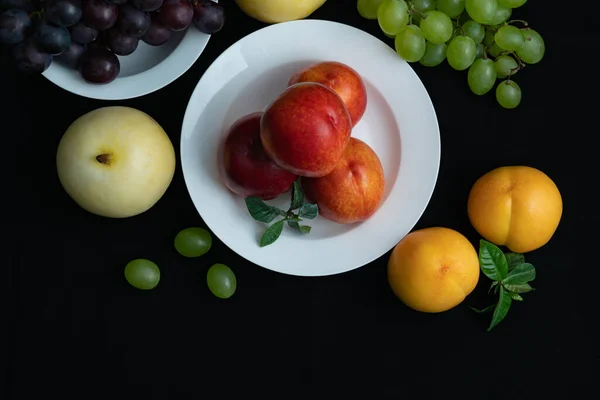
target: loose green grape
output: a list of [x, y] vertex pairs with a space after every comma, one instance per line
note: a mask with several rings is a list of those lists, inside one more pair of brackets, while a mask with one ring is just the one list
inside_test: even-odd
[[476, 59], [483, 58], [485, 54], [485, 46], [481, 43], [480, 43], [476, 45]]
[[377, 14], [377, 20], [382, 31], [389, 36], [396, 36], [407, 24], [409, 19], [408, 6], [404, 0], [383, 0], [378, 9]]
[[524, 44], [524, 36], [521, 30], [513, 26], [509, 25], [505, 25], [498, 29], [494, 37], [495, 42], [502, 48], [509, 51], [515, 51], [520, 49]]
[[357, 8], [359, 13], [363, 18], [373, 20], [377, 19], [377, 12], [379, 7], [383, 0], [358, 0], [357, 4]]
[[474, 21], [468, 21], [462, 25], [462, 29], [466, 35], [470, 37], [477, 43], [481, 43], [485, 36], [485, 31], [484, 27], [480, 24]]
[[447, 46], [445, 43], [437, 44], [426, 41], [426, 47], [425, 52], [423, 56], [419, 61], [423, 66], [432, 67], [436, 66], [442, 63], [446, 58], [446, 54]]
[[497, 77], [501, 79], [506, 77], [510, 75], [512, 76], [517, 73], [518, 69], [518, 63], [510, 56], [506, 55], [502, 55], [497, 57], [495, 61], [495, 66], [497, 74]]
[[521, 90], [518, 84], [511, 80], [507, 80], [499, 83], [496, 90], [496, 98], [499, 104], [503, 107], [507, 109], [513, 109], [517, 107], [521, 102], [522, 94]]
[[425, 52], [426, 46], [425, 40], [418, 26], [414, 25], [408, 25], [401, 31], [398, 34], [395, 38], [395, 48], [398, 54], [407, 62], [417, 62], [422, 58]]
[[499, 5], [493, 18], [489, 21], [488, 25], [499, 25], [505, 22], [509, 19], [512, 14], [512, 10], [513, 9], [502, 6]]
[[520, 7], [526, 3], [528, 1], [526, 0], [498, 0], [499, 5], [510, 8], [516, 8]]
[[421, 31], [426, 40], [436, 44], [446, 43], [452, 36], [453, 28], [452, 20], [445, 14], [436, 10], [426, 12], [420, 24]]
[[493, 57], [494, 58], [498, 57], [500, 55], [506, 51], [500, 47], [499, 47], [497, 43], [493, 43], [487, 50], [487, 53]]
[[468, 84], [472, 92], [477, 95], [484, 95], [492, 89], [496, 81], [496, 71], [494, 63], [491, 59], [480, 58], [480, 59], [475, 60], [468, 70]]
[[222, 299], [226, 299], [232, 296], [235, 292], [237, 287], [237, 283], [235, 275], [230, 268], [223, 264], [217, 263], [210, 267], [207, 273], [207, 284], [211, 292], [217, 297]]
[[488, 24], [492, 20], [495, 15], [498, 5], [497, 0], [466, 0], [465, 5], [466, 10], [473, 20], [479, 23], [484, 24]]
[[129, 284], [138, 289], [145, 290], [149, 290], [155, 288], [158, 284], [160, 280], [160, 271], [157, 265], [152, 261], [145, 259], [136, 259], [131, 261], [126, 265], [124, 273], [125, 277]]
[[521, 59], [524, 63], [531, 64], [535, 64], [541, 61], [544, 56], [545, 52], [545, 44], [543, 39], [541, 35], [537, 32], [535, 30], [526, 28], [521, 31], [523, 35], [524, 39], [524, 43], [522, 47], [516, 51], [517, 54]]
[[451, 67], [457, 70], [464, 70], [470, 67], [475, 60], [476, 54], [476, 44], [469, 36], [457, 36], [449, 43], [446, 56], [448, 62]]
[[212, 236], [208, 230], [198, 227], [192, 227], [181, 230], [174, 238], [174, 245], [177, 252], [186, 257], [199, 257], [207, 253], [210, 249], [212, 245]]
[[483, 41], [484, 45], [487, 46], [491, 46], [494, 42], [494, 32], [490, 30], [486, 29], [485, 31], [485, 35]]
[[455, 18], [459, 16], [464, 11], [465, 7], [465, 0], [437, 0], [437, 10], [441, 11], [447, 15], [451, 18]]

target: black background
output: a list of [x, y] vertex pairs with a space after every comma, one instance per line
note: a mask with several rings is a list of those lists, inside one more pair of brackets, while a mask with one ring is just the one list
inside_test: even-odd
[[[3, 55], [0, 72], [2, 169], [5, 182], [2, 186], [2, 329], [6, 332], [1, 398], [15, 399], [68, 398], [92, 399], [101, 398], [177, 399], [266, 397], [271, 398], [413, 398], [453, 395], [469, 398], [500, 398], [550, 394], [575, 397], [592, 387], [598, 371], [597, 288], [597, 169], [597, 63], [593, 62], [599, 38], [595, 9], [566, 8], [571, 2], [531, 1], [512, 15], [525, 19], [546, 38], [546, 59], [518, 73], [515, 79], [523, 88], [522, 106], [512, 111], [499, 108], [492, 93], [480, 98], [470, 93], [464, 74], [445, 65], [429, 69], [413, 64], [433, 100], [439, 120], [442, 144], [441, 170], [433, 197], [415, 229], [443, 225], [460, 231], [476, 244], [480, 238], [467, 221], [466, 200], [470, 187], [479, 176], [498, 166], [527, 165], [541, 169], [554, 180], [563, 194], [564, 212], [560, 227], [548, 245], [526, 256], [537, 268], [536, 291], [525, 295], [525, 303], [514, 305], [505, 320], [491, 332], [486, 332], [490, 316], [477, 316], [468, 305], [483, 306], [494, 300], [486, 294], [488, 280], [483, 276], [476, 291], [459, 306], [438, 316], [414, 312], [395, 299], [387, 284], [385, 269], [389, 253], [367, 266], [345, 274], [314, 279], [289, 276], [267, 271], [240, 258], [215, 238], [213, 248], [203, 259], [189, 260], [177, 255], [171, 241], [180, 228], [203, 224], [188, 195], [180, 167], [166, 195], [149, 211], [132, 219], [116, 220], [97, 217], [82, 210], [64, 192], [55, 173], [55, 152], [63, 131], [79, 116], [98, 107], [114, 104], [133, 106], [150, 114], [165, 128], [178, 152], [181, 124], [188, 99], [206, 68], [230, 45], [264, 25], [245, 16], [232, 1], [224, 1], [228, 20], [224, 29], [213, 37], [197, 62], [184, 76], [157, 93], [117, 103], [84, 99], [60, 89], [41, 76], [25, 77], [14, 72]], [[393, 45], [379, 30], [376, 22], [360, 18], [355, 0], [329, 1], [311, 17], [342, 22], [362, 29]], [[139, 291], [129, 286], [123, 277], [124, 264], [136, 257], [152, 258], [161, 268], [161, 282], [154, 291]], [[216, 299], [205, 285], [206, 269], [215, 262], [227, 263], [237, 274], [238, 291], [227, 301]], [[593, 2], [572, 2], [587, 7]]]

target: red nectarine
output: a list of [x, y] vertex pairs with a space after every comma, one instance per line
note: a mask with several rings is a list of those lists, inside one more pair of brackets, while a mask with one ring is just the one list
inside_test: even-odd
[[332, 171], [341, 157], [350, 137], [352, 128], [350, 116], [341, 98], [332, 90], [321, 84], [310, 82], [290, 86], [267, 107], [261, 120], [261, 140], [268, 155], [281, 167], [297, 175], [311, 177], [318, 177], [326, 175]]
[[363, 221], [372, 216], [379, 207], [383, 198], [385, 186], [385, 180], [383, 168], [379, 158], [371, 147], [359, 139], [351, 138], [341, 159], [334, 170], [326, 176], [318, 178], [302, 178], [302, 186], [307, 197], [318, 205], [320, 215], [335, 222], [346, 224]]
[[328, 61], [312, 64], [297, 72], [290, 79], [288, 84], [293, 85], [302, 82], [315, 82], [323, 84], [336, 92], [343, 100], [349, 112], [354, 127], [364, 115], [367, 104], [367, 94], [366, 87], [360, 75], [354, 69], [347, 65], [339, 62]]
[[281, 168], [270, 159], [263, 148], [260, 138], [260, 122], [263, 112], [256, 112], [242, 117], [235, 121], [228, 130], [226, 138], [219, 153], [219, 169], [221, 177], [227, 187], [233, 192], [244, 197], [252, 196], [267, 200], [271, 199], [289, 190], [296, 179], [296, 175]]

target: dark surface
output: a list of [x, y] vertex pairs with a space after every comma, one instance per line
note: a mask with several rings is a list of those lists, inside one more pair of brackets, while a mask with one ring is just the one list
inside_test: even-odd
[[[469, 93], [465, 75], [444, 66], [428, 69], [414, 64], [436, 107], [442, 138], [442, 157], [438, 183], [429, 206], [415, 228], [446, 226], [462, 231], [475, 245], [479, 239], [466, 216], [466, 199], [472, 183], [482, 174], [498, 166], [520, 164], [537, 167], [552, 177], [563, 194], [564, 212], [561, 224], [550, 244], [526, 256], [537, 268], [536, 290], [511, 309], [505, 321], [488, 334], [489, 316], [479, 317], [467, 307], [489, 303], [486, 277], [462, 305], [439, 315], [418, 314], [401, 304], [388, 289], [385, 270], [388, 253], [368, 266], [341, 275], [314, 279], [286, 276], [251, 265], [215, 239], [212, 251], [200, 260], [186, 260], [176, 254], [171, 241], [181, 228], [204, 224], [189, 199], [180, 168], [164, 198], [148, 212], [132, 219], [115, 220], [96, 217], [77, 207], [60, 186], [55, 169], [55, 151], [61, 135], [73, 120], [90, 110], [111, 104], [131, 105], [152, 115], [168, 132], [176, 149], [186, 104], [200, 76], [222, 51], [263, 24], [244, 16], [231, 1], [224, 2], [228, 19], [224, 30], [214, 35], [197, 63], [177, 81], [155, 94], [118, 103], [85, 99], [62, 90], [40, 76], [23, 77], [7, 67], [4, 52], [0, 74], [4, 177], [9, 179], [1, 188], [4, 207], [2, 251], [2, 329], [6, 334], [0, 356], [2, 399], [76, 398], [81, 399], [143, 399], [256, 398], [391, 399], [454, 395], [464, 398], [512, 398], [553, 394], [579, 399], [597, 377], [599, 354], [597, 344], [597, 245], [597, 151], [592, 142], [597, 137], [597, 64], [591, 62], [599, 36], [594, 10], [566, 10], [532, 0], [512, 16], [527, 19], [546, 39], [547, 53], [542, 63], [529, 67], [515, 78], [525, 93], [521, 107], [509, 112], [498, 107], [492, 94], [482, 98]], [[124, 264], [136, 257], [152, 258], [162, 269], [161, 283], [155, 290], [144, 292], [131, 288], [123, 278]], [[328, 1], [313, 17], [345, 22], [392, 43], [379, 32], [376, 22], [360, 19], [353, 1]], [[205, 285], [206, 269], [215, 262], [227, 263], [237, 273], [238, 292], [228, 301], [216, 299]]]

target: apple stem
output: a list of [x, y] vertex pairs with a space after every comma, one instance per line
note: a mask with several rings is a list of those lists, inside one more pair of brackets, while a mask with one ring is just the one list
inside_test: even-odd
[[111, 161], [111, 155], [109, 154], [101, 154], [97, 156], [96, 155], [96, 159], [99, 163], [108, 165]]

